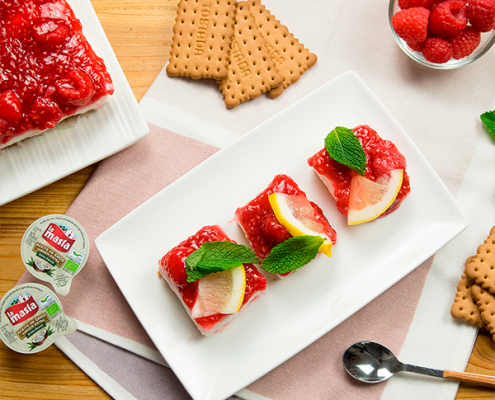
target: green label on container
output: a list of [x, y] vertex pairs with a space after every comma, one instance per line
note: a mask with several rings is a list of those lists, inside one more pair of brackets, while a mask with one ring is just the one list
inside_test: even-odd
[[70, 271], [74, 273], [76, 272], [79, 267], [79, 265], [71, 260], [67, 260], [67, 261], [64, 266], [66, 268]]
[[59, 304], [55, 302], [47, 308], [46, 309], [47, 313], [51, 316], [56, 313], [60, 310]]

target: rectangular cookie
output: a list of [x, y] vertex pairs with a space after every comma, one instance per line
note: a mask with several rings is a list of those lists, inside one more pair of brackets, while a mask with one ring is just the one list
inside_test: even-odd
[[196, 79], [204, 78], [223, 79], [227, 76], [228, 59], [230, 51], [230, 43], [233, 32], [234, 19], [237, 0], [180, 0], [178, 7], [177, 17], [173, 30], [174, 34], [169, 63], [166, 68], [168, 76], [184, 76]]
[[466, 267], [466, 275], [472, 279], [480, 286], [495, 296], [495, 225], [490, 231], [489, 235], [482, 245], [479, 246], [477, 250], [477, 254], [473, 259]]
[[300, 79], [303, 73], [313, 66], [317, 60], [317, 56], [304, 47], [287, 28], [271, 14], [259, 0], [248, 0], [249, 6], [258, 28], [266, 42], [271, 56], [279, 72], [283, 79], [282, 85], [274, 89], [271, 89], [268, 93], [271, 98], [275, 98], [281, 95], [285, 89]]
[[[481, 328], [485, 327], [484, 321], [482, 320], [476, 301], [471, 294], [471, 287], [476, 283], [464, 273], [461, 278], [457, 286], [457, 291], [456, 296], [451, 308], [451, 316], [456, 319], [462, 319]], [[470, 257], [466, 262], [467, 265], [474, 257]]]
[[486, 290], [475, 284], [471, 288], [471, 292], [474, 299], [476, 300], [479, 311], [483, 320], [486, 325], [487, 329], [490, 333], [495, 341], [495, 296]]
[[234, 27], [234, 34], [230, 46], [230, 56], [227, 77], [221, 81], [219, 87], [224, 97], [227, 108], [234, 108], [242, 102], [258, 97], [261, 94], [281, 85], [283, 80], [270, 56], [269, 51], [264, 40], [259, 31], [246, 1], [238, 2], [236, 13]]

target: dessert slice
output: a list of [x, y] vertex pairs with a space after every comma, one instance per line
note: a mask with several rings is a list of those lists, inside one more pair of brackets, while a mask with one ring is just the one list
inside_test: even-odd
[[401, 204], [410, 192], [410, 180], [406, 170], [406, 160], [393, 143], [380, 137], [373, 129], [366, 125], [362, 125], [352, 129], [364, 152], [363, 161], [363, 175], [331, 157], [326, 147], [308, 159], [308, 163], [315, 171], [336, 201], [337, 208], [341, 214], [348, 217], [348, 223], [352, 225], [388, 215], [398, 209]]
[[192, 282], [186, 267], [186, 260], [192, 253], [201, 248], [205, 243], [220, 242], [233, 242], [219, 225], [204, 227], [165, 254], [159, 262], [159, 272], [180, 300], [194, 323], [203, 335], [208, 336], [215, 332], [238, 315], [238, 312], [244, 308], [262, 292], [266, 289], [266, 279], [252, 263], [238, 264], [233, 268], [209, 274]]
[[100, 108], [114, 91], [113, 84], [102, 59], [95, 54], [82, 32], [82, 26], [65, 0], [14, 0], [9, 2], [0, 2], [0, 41], [1, 45], [0, 66], [0, 149], [56, 126], [62, 119], [94, 109]]
[[[266, 189], [261, 192], [244, 206], [237, 209], [235, 213], [235, 218], [250, 242], [256, 255], [263, 261], [275, 247], [293, 237], [306, 235], [322, 237], [325, 241], [318, 250], [330, 256], [331, 245], [336, 243], [336, 232], [331, 226], [318, 205], [308, 200], [306, 195], [289, 176], [281, 174], [276, 176]], [[280, 277], [287, 276], [290, 272], [278, 275]]]

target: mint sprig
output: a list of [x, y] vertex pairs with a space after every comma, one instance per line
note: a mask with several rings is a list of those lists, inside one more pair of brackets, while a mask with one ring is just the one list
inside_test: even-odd
[[325, 147], [330, 157], [339, 163], [344, 165], [356, 171], [363, 176], [365, 175], [366, 163], [366, 156], [359, 140], [351, 129], [343, 127], [337, 127], [329, 133], [325, 139]]
[[480, 117], [483, 123], [486, 127], [489, 133], [495, 138], [495, 111], [490, 111], [483, 113]]
[[270, 253], [262, 263], [261, 268], [268, 272], [279, 274], [283, 274], [297, 269], [304, 266], [315, 258], [318, 252], [319, 247], [324, 243], [325, 239], [319, 236], [307, 236], [298, 236], [290, 238], [274, 247]]
[[237, 267], [245, 263], [254, 263], [259, 264], [260, 262], [253, 251], [245, 246], [227, 241], [216, 241], [205, 243], [199, 248], [187, 257], [185, 261], [186, 266], [187, 282], [193, 282], [209, 274], [223, 271]]

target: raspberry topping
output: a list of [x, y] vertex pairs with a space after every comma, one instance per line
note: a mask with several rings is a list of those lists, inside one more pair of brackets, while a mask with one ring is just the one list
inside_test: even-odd
[[22, 117], [21, 103], [18, 97], [13, 90], [7, 90], [1, 94], [0, 99], [0, 128], [5, 129], [10, 125], [15, 125], [19, 123]]
[[271, 243], [275, 245], [279, 244], [288, 239], [292, 236], [286, 228], [277, 220], [273, 211], [269, 210], [261, 219], [261, 228], [264, 234], [266, 239]]
[[90, 102], [94, 95], [95, 91], [93, 83], [90, 77], [85, 73], [79, 70], [72, 70], [61, 79], [56, 82], [56, 87], [57, 93], [63, 102], [79, 106], [84, 106]]
[[422, 7], [415, 7], [399, 11], [392, 18], [392, 24], [397, 35], [407, 42], [423, 42], [427, 36], [428, 18], [430, 14], [429, 10]]
[[479, 31], [472, 27], [468, 26], [461, 32], [450, 39], [452, 46], [454, 59], [460, 59], [465, 57], [469, 55], [479, 46], [481, 39], [481, 35]]
[[61, 120], [63, 116], [62, 111], [58, 105], [49, 99], [45, 98], [37, 98], [32, 106], [29, 116], [32, 120], [41, 129], [47, 129], [52, 128]]
[[453, 54], [452, 44], [448, 41], [444, 39], [436, 38], [430, 38], [425, 41], [425, 47], [423, 50], [423, 55], [426, 60], [435, 63], [445, 63], [450, 60]]
[[37, 41], [42, 44], [46, 44], [52, 46], [60, 45], [68, 39], [69, 33], [69, 29], [66, 25], [55, 20], [48, 20], [46, 21], [37, 23], [33, 27], [31, 32], [31, 36]]
[[467, 17], [471, 26], [480, 32], [487, 32], [494, 28], [495, 20], [495, 0], [470, 0], [466, 10]]
[[167, 273], [170, 278], [179, 286], [183, 286], [187, 285], [187, 274], [185, 268], [184, 269], [185, 260], [194, 250], [194, 248], [185, 246], [178, 246], [173, 249], [174, 250], [169, 252], [161, 259], [160, 263], [162, 266], [166, 266], [162, 271]]
[[62, 118], [72, 115], [87, 106], [96, 103], [103, 97], [113, 93], [113, 84], [102, 59], [95, 54], [83, 34], [81, 24], [65, 0], [8, 0], [0, 2], [0, 93], [10, 92], [17, 96], [16, 105], [21, 113], [21, 117], [8, 119], [4, 114], [10, 111], [0, 111], [0, 148], [4, 147], [26, 132], [35, 132], [54, 127]]
[[439, 36], [444, 37], [452, 36], [462, 31], [466, 27], [468, 20], [466, 14], [466, 3], [462, 0], [448, 0], [437, 5], [431, 14], [429, 27], [433, 33]]

